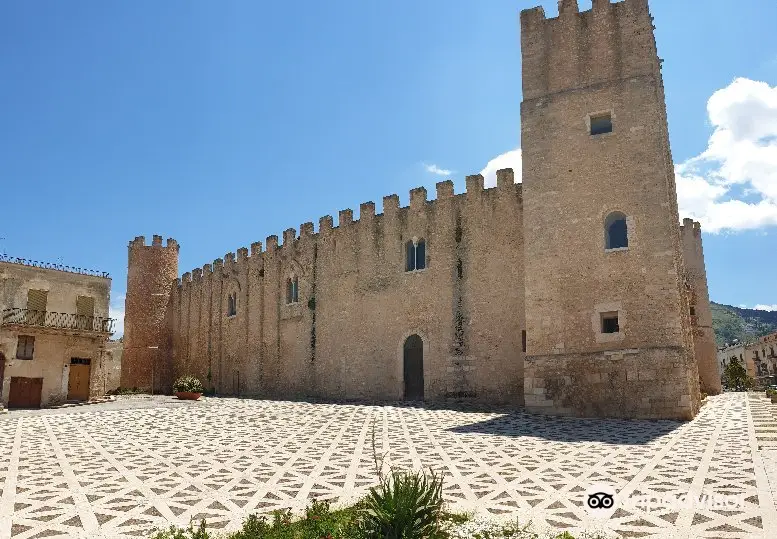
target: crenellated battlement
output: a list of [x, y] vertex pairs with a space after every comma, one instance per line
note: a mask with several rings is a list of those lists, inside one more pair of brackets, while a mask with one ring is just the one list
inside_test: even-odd
[[680, 231], [682, 235], [687, 234], [692, 234], [699, 237], [701, 236], [701, 223], [690, 218], [684, 218], [683, 223], [680, 227]]
[[157, 247], [179, 250], [180, 246], [176, 240], [172, 238], [167, 239], [166, 245], [163, 245], [162, 235], [153, 235], [153, 237], [151, 245], [146, 245], [145, 236], [138, 236], [129, 242], [129, 248], [148, 247]]
[[521, 42], [523, 62], [523, 92], [525, 101], [547, 95], [616, 80], [654, 74], [660, 70], [653, 34], [652, 18], [649, 12], [647, 0], [625, 0], [615, 3], [605, 0], [594, 0], [591, 10], [580, 12], [577, 0], [559, 0], [559, 16], [548, 18], [541, 6], [521, 11]]
[[[305, 249], [308, 241], [333, 235], [347, 234], [365, 224], [396, 215], [400, 212], [407, 212], [417, 214], [436, 211], [436, 202], [441, 201], [459, 200], [464, 203], [470, 198], [475, 197], [479, 199], [488, 193], [496, 197], [507, 191], [521, 198], [521, 184], [514, 183], [515, 174], [512, 169], [497, 170], [497, 187], [485, 189], [483, 176], [479, 174], [466, 176], [466, 192], [458, 196], [454, 193], [454, 184], [450, 179], [436, 183], [436, 200], [427, 200], [427, 191], [425, 187], [412, 188], [409, 192], [409, 205], [401, 208], [398, 194], [393, 194], [383, 197], [383, 212], [377, 215], [374, 201], [362, 202], [359, 207], [360, 213], [358, 221], [353, 219], [353, 210], [348, 208], [338, 211], [338, 227], [334, 226], [333, 217], [327, 214], [319, 219], [319, 231], [315, 233], [313, 221], [301, 224], [298, 236], [295, 228], [289, 228], [283, 231], [281, 245], [277, 235], [268, 236], [263, 246], [262, 242], [251, 243], [250, 250], [244, 247], [237, 249], [237, 256], [233, 253], [226, 253], [224, 257], [184, 275], [178, 282], [179, 287], [223, 271], [241, 267], [252, 260], [285, 252], [294, 245], [294, 250]], [[140, 237], [129, 243], [144, 243], [144, 238]]]

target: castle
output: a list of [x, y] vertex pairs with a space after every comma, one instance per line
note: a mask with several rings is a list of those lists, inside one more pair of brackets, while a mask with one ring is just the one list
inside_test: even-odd
[[444, 400], [451, 399], [524, 405], [528, 411], [562, 415], [690, 419], [698, 412], [702, 391], [715, 395], [720, 389], [699, 224], [687, 219], [680, 226], [661, 72], [647, 0], [593, 0], [592, 10], [580, 13], [576, 0], [561, 0], [557, 18], [547, 18], [540, 7], [521, 12], [523, 101], [521, 107], [522, 184], [515, 184], [512, 170], [498, 171], [496, 188], [485, 189], [480, 174], [466, 177], [466, 193], [455, 194], [450, 180], [436, 184], [436, 200], [428, 200], [425, 188], [412, 189], [408, 207], [401, 207], [397, 195], [384, 197], [381, 215], [371, 201], [361, 204], [358, 222], [350, 209], [340, 211], [337, 227], [330, 216], [321, 217], [318, 233], [310, 222], [284, 232], [281, 246], [276, 235], [178, 277], [178, 242], [155, 236], [150, 246], [139, 236], [129, 244], [122, 386], [169, 392], [172, 379], [191, 372], [221, 394], [287, 398]]

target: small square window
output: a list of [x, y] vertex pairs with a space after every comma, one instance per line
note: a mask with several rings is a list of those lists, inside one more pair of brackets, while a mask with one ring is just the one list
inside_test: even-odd
[[691, 306], [690, 309], [690, 314], [691, 316], [695, 316], [695, 307]]
[[608, 312], [604, 313], [601, 313], [601, 332], [610, 334], [615, 333], [619, 333], [619, 327], [618, 312]]
[[613, 128], [611, 114], [609, 113], [592, 116], [590, 118], [590, 134], [593, 136], [612, 132]]

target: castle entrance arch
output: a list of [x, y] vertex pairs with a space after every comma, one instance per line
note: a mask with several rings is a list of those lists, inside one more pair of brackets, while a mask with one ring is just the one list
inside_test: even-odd
[[424, 397], [423, 353], [423, 341], [419, 335], [413, 334], [406, 338], [403, 348], [404, 378], [404, 399], [412, 401], [421, 401]]

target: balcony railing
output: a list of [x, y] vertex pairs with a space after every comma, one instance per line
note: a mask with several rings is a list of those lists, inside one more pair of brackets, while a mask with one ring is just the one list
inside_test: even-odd
[[2, 325], [18, 325], [59, 329], [105, 333], [113, 333], [114, 329], [115, 319], [91, 316], [16, 308], [2, 310]]

